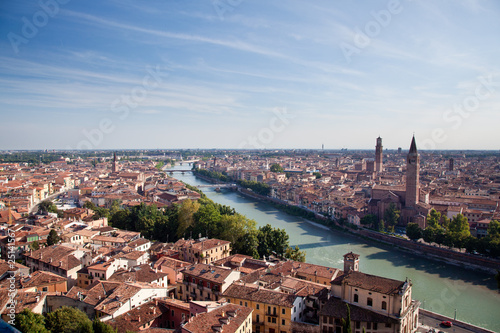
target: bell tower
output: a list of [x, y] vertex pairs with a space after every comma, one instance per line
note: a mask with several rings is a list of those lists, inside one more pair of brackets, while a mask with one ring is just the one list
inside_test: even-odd
[[344, 273], [346, 273], [352, 271], [359, 271], [359, 255], [352, 252], [351, 252], [344, 255]]
[[415, 137], [413, 136], [409, 152], [407, 158], [406, 184], [406, 207], [414, 207], [418, 204], [419, 200], [419, 180], [420, 158], [417, 149], [415, 141]]
[[376, 141], [375, 161], [375, 171], [378, 173], [383, 171], [383, 153], [382, 138], [379, 136]]

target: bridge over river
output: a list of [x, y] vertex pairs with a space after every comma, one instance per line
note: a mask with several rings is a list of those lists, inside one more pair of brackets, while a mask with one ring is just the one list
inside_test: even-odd
[[196, 185], [197, 188], [233, 188], [237, 187], [237, 184], [229, 184], [223, 183], [225, 184], [206, 184]]

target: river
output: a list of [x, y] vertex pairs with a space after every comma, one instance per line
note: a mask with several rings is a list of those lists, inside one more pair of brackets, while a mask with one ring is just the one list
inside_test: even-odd
[[[203, 192], [215, 202], [233, 207], [238, 212], [256, 221], [258, 226], [270, 224], [274, 227], [285, 229], [290, 237], [290, 246], [297, 245], [306, 252], [306, 262], [343, 269], [343, 255], [351, 251], [360, 255], [360, 271], [399, 280], [411, 279], [413, 286], [413, 298], [421, 301], [421, 307], [454, 318], [456, 308], [456, 318], [500, 333], [500, 295], [496, 287], [496, 281], [491, 275], [429, 260], [374, 243], [368, 242], [340, 232], [327, 229], [323, 226], [313, 224], [301, 218], [288, 215], [263, 202], [244, 196], [239, 193], [226, 190], [215, 192], [213, 188], [202, 188]], [[173, 177], [195, 186], [209, 184], [189, 173], [174, 173]], [[175, 166], [177, 170], [190, 168], [190, 166]]]

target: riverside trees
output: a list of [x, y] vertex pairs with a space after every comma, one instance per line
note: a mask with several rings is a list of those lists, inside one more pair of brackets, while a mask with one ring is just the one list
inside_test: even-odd
[[231, 207], [218, 204], [203, 196], [197, 201], [185, 200], [180, 204], [175, 204], [168, 208], [159, 209], [154, 205], [141, 204], [133, 207], [120, 209], [111, 216], [109, 221], [112, 226], [122, 229], [141, 232], [143, 237], [164, 242], [174, 242], [181, 238], [204, 236], [231, 241], [234, 253], [244, 254], [257, 258], [275, 253], [294, 260], [305, 261], [305, 253], [296, 248], [290, 248], [289, 243], [289, 237], [284, 229], [271, 228], [270, 224], [257, 229], [255, 221], [235, 212]]
[[409, 238], [415, 240], [421, 238], [417, 236], [423, 237], [424, 241], [430, 243], [435, 243], [439, 245], [444, 245], [449, 247], [464, 248], [470, 253], [477, 252], [495, 257], [500, 257], [500, 222], [493, 220], [490, 222], [487, 233], [487, 236], [479, 239], [470, 234], [470, 227], [466, 217], [461, 214], [459, 214], [450, 219], [433, 209], [427, 217], [427, 227], [423, 230], [417, 225], [412, 223], [408, 224], [406, 233]]

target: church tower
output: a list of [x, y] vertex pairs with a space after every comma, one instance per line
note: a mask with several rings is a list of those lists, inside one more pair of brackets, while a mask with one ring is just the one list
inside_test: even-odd
[[112, 172], [115, 173], [117, 172], [117, 158], [116, 153], [115, 151], [114, 155], [112, 167]]
[[352, 271], [359, 271], [359, 255], [352, 252], [351, 252], [344, 255], [344, 273], [346, 273]]
[[382, 138], [379, 136], [377, 139], [376, 143], [375, 160], [375, 171], [378, 173], [383, 171], [383, 155]]
[[420, 158], [417, 149], [415, 141], [415, 137], [413, 136], [409, 152], [407, 158], [406, 184], [406, 207], [415, 207], [419, 200], [419, 180]]

